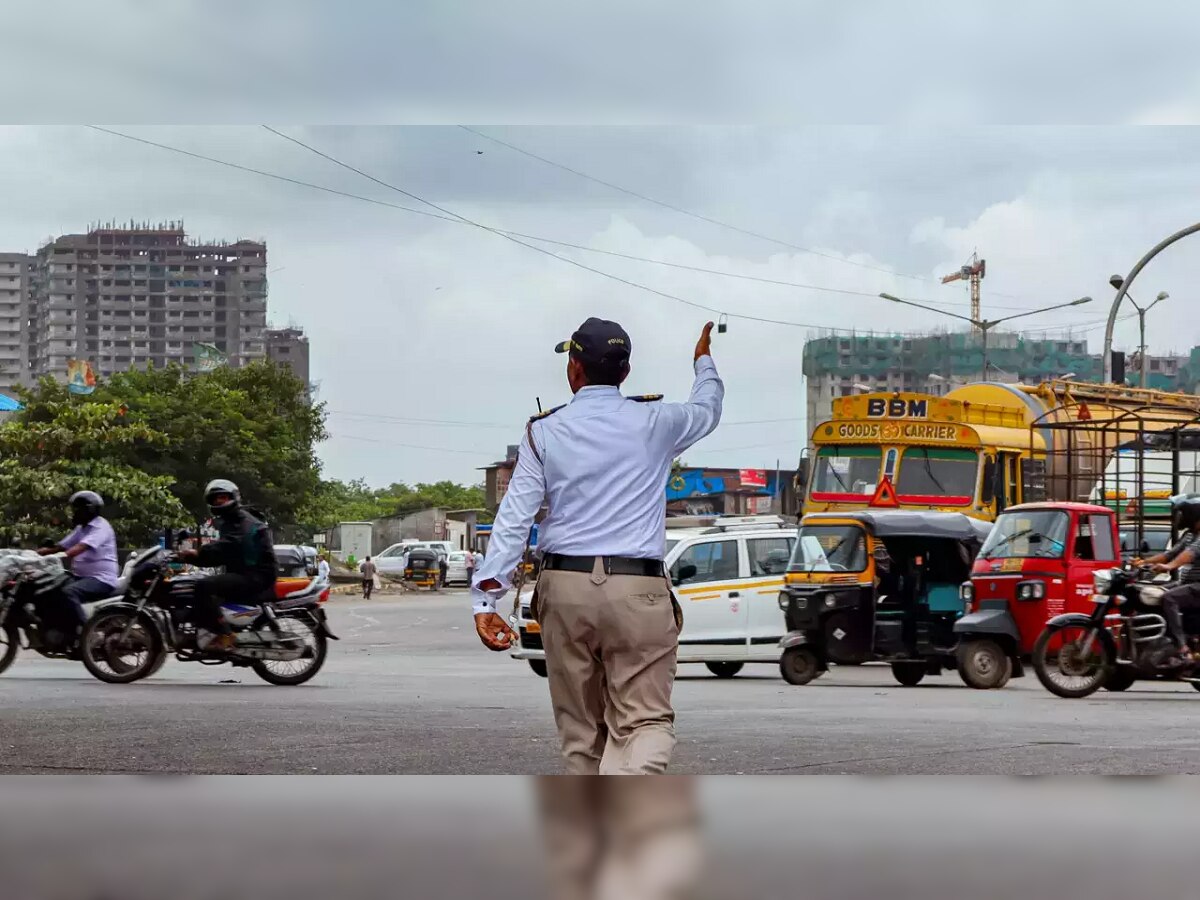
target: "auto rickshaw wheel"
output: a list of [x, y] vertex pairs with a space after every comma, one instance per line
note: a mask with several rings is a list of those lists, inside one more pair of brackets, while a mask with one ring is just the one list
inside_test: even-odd
[[545, 660], [536, 659], [528, 660], [531, 670], [540, 677], [547, 678], [548, 674], [547, 664]]
[[918, 685], [927, 674], [928, 668], [927, 664], [923, 662], [893, 662], [891, 666], [893, 676], [901, 685], [910, 687]]
[[965, 684], [978, 690], [993, 690], [1003, 688], [1012, 676], [1012, 659], [1000, 644], [990, 639], [967, 640], [956, 649], [956, 661], [959, 674]]
[[[1137, 679], [1135, 674], [1129, 667], [1118, 667], [1109, 672], [1104, 684], [1104, 689], [1113, 692], [1123, 692], [1132, 686]], [[1200, 686], [1194, 685], [1193, 686], [1200, 690]]]
[[780, 659], [780, 666], [781, 674], [785, 681], [793, 685], [800, 686], [808, 684], [822, 673], [820, 662], [812, 648], [802, 646], [788, 648], [784, 651]]

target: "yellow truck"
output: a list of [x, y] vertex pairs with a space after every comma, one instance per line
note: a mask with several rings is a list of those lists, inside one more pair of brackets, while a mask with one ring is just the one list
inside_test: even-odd
[[[830, 419], [818, 424], [812, 432], [803, 514], [885, 507], [958, 512], [990, 522], [1007, 506], [1035, 500], [1086, 501], [1108, 496], [1104, 486], [1120, 448], [1140, 443], [1148, 434], [1173, 435], [1200, 426], [1200, 396], [1058, 380], [1035, 385], [984, 383], [966, 385], [941, 396], [901, 392], [854, 395], [833, 399]], [[1127, 465], [1141, 466], [1136, 453]], [[1117, 472], [1117, 483], [1130, 480]]]

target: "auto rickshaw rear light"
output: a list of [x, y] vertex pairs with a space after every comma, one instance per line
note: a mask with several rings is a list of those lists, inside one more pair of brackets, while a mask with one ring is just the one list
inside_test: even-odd
[[824, 605], [828, 608], [834, 607], [836, 601], [835, 597], [831, 596], [827, 596], [824, 601]]

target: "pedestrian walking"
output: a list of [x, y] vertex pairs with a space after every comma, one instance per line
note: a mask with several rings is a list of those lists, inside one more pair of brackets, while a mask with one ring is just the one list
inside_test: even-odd
[[328, 582], [330, 578], [330, 566], [328, 560], [327, 555], [323, 554], [319, 557], [318, 566], [318, 570], [317, 577], [322, 581]]
[[464, 561], [467, 574], [467, 582], [468, 586], [472, 585], [477, 561], [475, 553], [469, 549], [466, 552]]
[[377, 567], [370, 556], [367, 556], [359, 568], [362, 578], [363, 598], [369, 600], [373, 590], [377, 571]]
[[530, 611], [541, 627], [554, 715], [566, 768], [573, 774], [656, 774], [666, 770], [675, 744], [672, 696], [681, 615], [664, 568], [666, 486], [672, 460], [715, 429], [720, 419], [724, 388], [710, 353], [711, 322], [704, 327], [694, 353], [695, 380], [689, 400], [681, 404], [662, 403], [660, 396], [624, 397], [618, 388], [630, 372], [631, 339], [617, 323], [590, 318], [555, 351], [569, 354], [566, 376], [575, 399], [528, 421], [511, 481], [494, 523], [487, 557], [474, 576], [472, 595], [477, 633], [486, 647], [498, 651], [508, 650], [517, 637], [496, 610], [523, 555], [532, 524], [545, 501], [549, 511], [538, 530], [542, 564]]

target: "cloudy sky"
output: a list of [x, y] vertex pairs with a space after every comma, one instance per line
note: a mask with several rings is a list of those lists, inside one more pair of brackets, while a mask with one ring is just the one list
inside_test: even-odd
[[[643, 13], [625, 2], [606, 4], [603, 19], [559, 3], [352, 4], [175, 2], [62, 5], [51, 22], [43, 4], [14, 3], [0, 33], [0, 75], [10, 110], [32, 124], [0, 128], [0, 250], [33, 250], [48, 237], [106, 219], [182, 219], [193, 236], [267, 240], [272, 321], [302, 325], [311, 336], [313, 372], [333, 437], [321, 450], [328, 474], [373, 482], [468, 479], [517, 439], [530, 412], [568, 400], [562, 360], [549, 349], [591, 314], [622, 321], [635, 343], [629, 390], [686, 397], [694, 337], [715, 309], [732, 317], [713, 349], [728, 388], [724, 424], [686, 456], [689, 463], [751, 467], [794, 463], [806, 435], [800, 358], [804, 339], [824, 329], [921, 329], [954, 323], [865, 296], [884, 290], [965, 314], [966, 288], [936, 281], [977, 251], [988, 260], [983, 312], [992, 318], [1091, 294], [1093, 305], [1023, 320], [1022, 328], [1073, 327], [1099, 349], [1113, 272], [1125, 272], [1161, 237], [1200, 218], [1200, 68], [1191, 63], [1200, 15], [1173, 3], [1109, 4], [1027, 3], [710, 3]], [[1165, 253], [1137, 281], [1136, 299], [1172, 293], [1149, 323], [1153, 351], [1185, 351], [1200, 343], [1200, 236]], [[80, 127], [38, 122], [84, 120], [137, 137], [381, 202], [336, 196]], [[521, 238], [544, 253], [471, 225], [395, 208], [434, 212], [423, 200], [482, 225], [592, 249]], [[371, 181], [260, 128], [262, 121], [412, 196]], [[460, 128], [460, 124], [610, 185], [605, 186]], [[780, 282], [782, 286], [631, 259], [626, 256]], [[1136, 323], [1119, 325], [1117, 346], [1133, 347]], [[163, 127], [158, 121], [237, 123]]]

